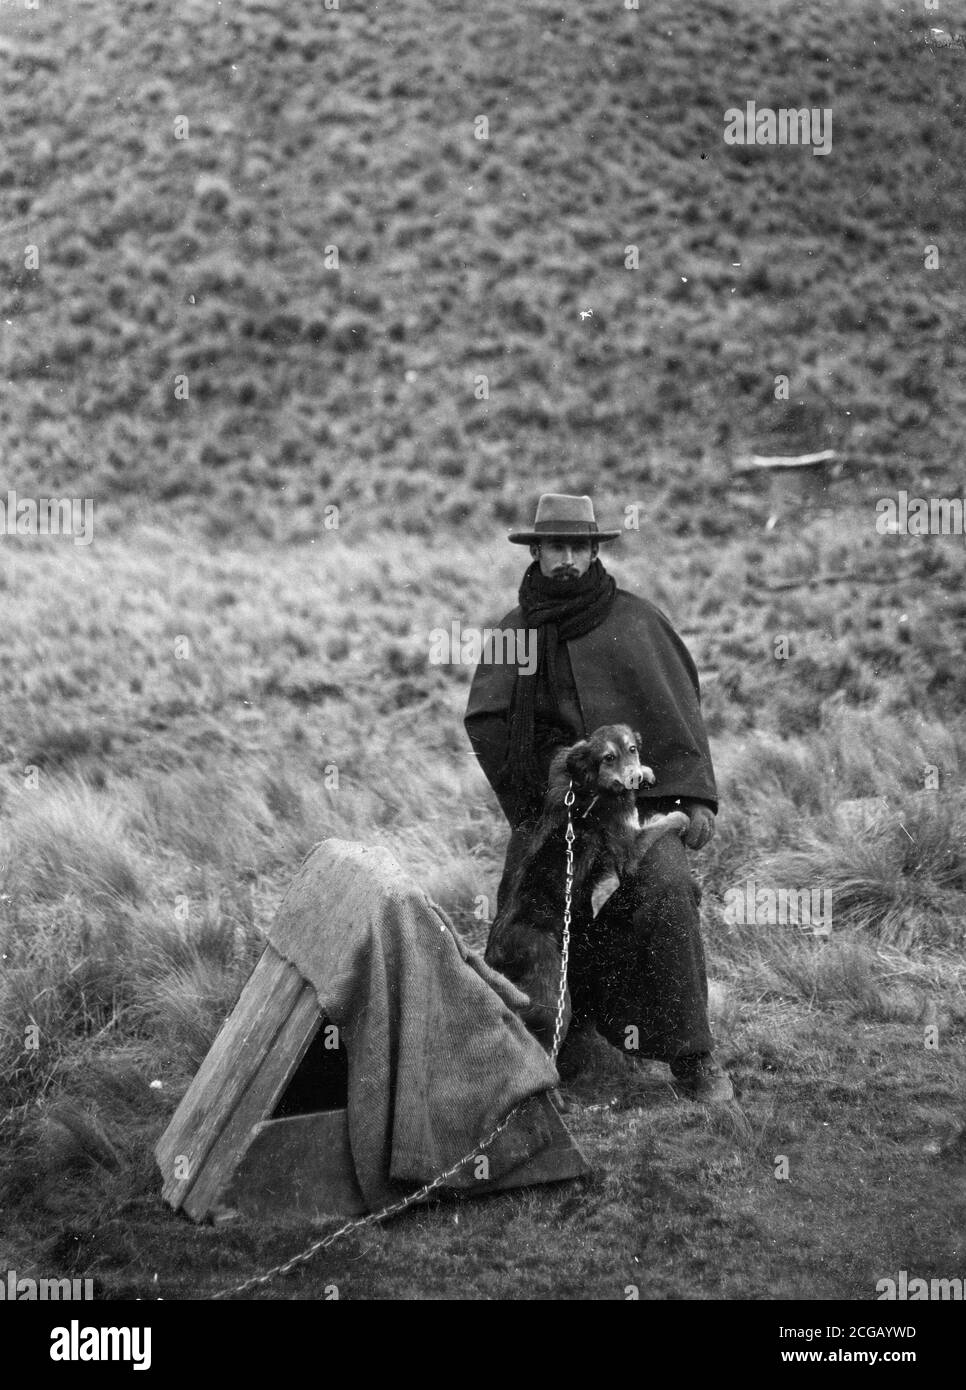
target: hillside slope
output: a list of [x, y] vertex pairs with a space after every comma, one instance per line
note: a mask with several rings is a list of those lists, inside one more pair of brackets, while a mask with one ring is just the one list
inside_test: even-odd
[[[931, 471], [959, 487], [966, 381], [963, 258], [966, 51], [924, 44], [927, 19], [896, 3], [648, 2], [636, 13], [611, 0], [556, 3], [343, 0], [340, 8], [133, 0], [119, 11], [75, 3], [66, 26], [57, 7], [2, 8], [0, 56], [8, 121], [0, 161], [3, 279], [3, 484], [25, 494], [66, 489], [133, 512], [203, 519], [212, 534], [315, 534], [329, 502], [341, 506], [344, 526], [384, 519], [426, 531], [468, 520], [481, 533], [547, 482], [628, 497], [677, 479], [669, 500], [681, 509], [699, 485], [705, 500], [732, 517], [726, 464], [742, 448], [839, 448], [877, 471], [865, 488]], [[724, 144], [724, 110], [746, 103], [832, 109], [832, 152]], [[966, 5], [943, 4], [947, 29], [966, 28]], [[790, 401], [774, 401], [777, 373], [790, 376]], [[939, 269], [923, 268], [928, 244], [940, 247]], [[626, 246], [639, 247], [639, 269], [625, 269]]]

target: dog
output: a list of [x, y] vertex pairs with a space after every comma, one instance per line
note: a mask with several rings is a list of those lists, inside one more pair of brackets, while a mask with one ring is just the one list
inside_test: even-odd
[[[531, 840], [511, 882], [505, 903], [493, 923], [484, 956], [486, 963], [501, 972], [529, 996], [529, 1006], [520, 1012], [522, 1019], [547, 1050], [551, 1050], [559, 997], [563, 919], [565, 906], [567, 795], [572, 785], [574, 800], [570, 810], [574, 830], [571, 926], [576, 931], [597, 915], [623, 879], [635, 871], [649, 848], [665, 834], [685, 832], [690, 817], [678, 810], [640, 819], [636, 797], [640, 785], [655, 785], [655, 773], [640, 761], [640, 735], [624, 724], [599, 726], [589, 737], [557, 752], [551, 762], [544, 804]], [[561, 1039], [570, 1023], [569, 994], [565, 1001]]]

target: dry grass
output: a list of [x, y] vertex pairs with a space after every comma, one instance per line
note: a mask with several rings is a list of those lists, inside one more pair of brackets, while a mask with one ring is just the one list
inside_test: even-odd
[[[310, 846], [327, 835], [387, 845], [475, 945], [484, 943], [506, 831], [458, 727], [469, 671], [425, 664], [430, 629], [492, 618], [494, 593], [512, 594], [517, 556], [466, 547], [441, 570], [418, 542], [357, 549], [193, 553], [169, 537], [147, 530], [133, 543], [102, 543], [84, 565], [99, 598], [97, 626], [46, 631], [55, 684], [44, 719], [25, 726], [40, 780], [9, 784], [0, 819], [6, 854], [1, 909], [0, 1046], [7, 1156], [0, 1174], [22, 1242], [54, 1237], [48, 1258], [57, 1264], [61, 1223], [88, 1231], [77, 1268], [95, 1262], [113, 1295], [140, 1290], [137, 1251], [163, 1243], [168, 1293], [210, 1293], [218, 1281], [189, 1230], [159, 1232], [151, 1146], [250, 971], [281, 893]], [[818, 728], [797, 733], [720, 731], [714, 740], [723, 804], [716, 840], [694, 863], [703, 882], [715, 1038], [740, 1088], [740, 1109], [711, 1121], [672, 1101], [664, 1070], [625, 1065], [587, 1080], [571, 1122], [600, 1169], [580, 1194], [525, 1192], [464, 1211], [461, 1229], [477, 1242], [469, 1285], [463, 1237], [453, 1243], [445, 1206], [371, 1236], [365, 1255], [365, 1296], [492, 1296], [525, 1286], [529, 1296], [611, 1296], [640, 1279], [643, 1296], [848, 1294], [894, 1265], [887, 1223], [863, 1226], [835, 1185], [844, 1172], [864, 1174], [917, 1258], [928, 1258], [886, 1183], [898, 1162], [925, 1195], [934, 1187], [925, 1149], [956, 1129], [966, 998], [959, 923], [966, 858], [962, 800], [954, 789], [964, 742], [958, 727], [927, 711], [871, 711], [830, 700]], [[811, 940], [795, 927], [727, 924], [724, 894], [749, 877], [772, 887], [832, 887], [832, 937]], [[822, 1187], [827, 1273], [818, 1280], [793, 1208], [776, 1197], [774, 1155], [785, 1153], [806, 1182]], [[659, 595], [680, 622], [704, 580], [700, 560], [673, 573], [634, 553], [611, 562], [627, 586]], [[15, 558], [24, 616], [14, 641], [32, 642], [30, 613], [70, 595], [74, 558], [46, 551], [30, 566]], [[290, 1252], [302, 1235], [280, 1229], [245, 1245], [223, 1234], [224, 1268], [240, 1271]], [[362, 1291], [348, 1248], [278, 1297], [335, 1277]], [[166, 632], [190, 633], [192, 678], [177, 670]], [[110, 747], [82, 736], [113, 705], [119, 713]], [[82, 692], [55, 676], [83, 663], [92, 679]], [[763, 1254], [774, 1240], [798, 1251], [781, 1270]], [[870, 808], [872, 831], [838, 809], [854, 800]], [[924, 1018], [938, 1022], [941, 1051], [923, 1050]], [[819, 597], [804, 614], [812, 631], [825, 620]], [[922, 788], [925, 765], [940, 768], [939, 790]], [[115, 642], [136, 614], [137, 644]], [[744, 1248], [755, 1250], [761, 1273], [750, 1277]], [[838, 1255], [844, 1228], [858, 1254]], [[836, 1145], [821, 1147], [825, 1125], [837, 1128]], [[134, 1217], [110, 1216], [122, 1200]]]
[[[422, 3], [397, 5], [383, 34], [361, 11], [237, 14], [221, 24], [200, 6], [168, 14], [153, 0], [133, 0], [106, 26], [95, 8], [77, 7], [69, 26], [43, 7], [9, 6], [8, 137], [0, 161], [10, 237], [3, 308], [10, 377], [4, 433], [23, 494], [64, 481], [123, 515], [198, 521], [213, 541], [256, 535], [326, 544], [325, 508], [335, 503], [358, 538], [380, 520], [429, 535], [469, 524], [477, 538], [519, 509], [521, 457], [531, 477], [564, 474], [575, 492], [606, 477], [620, 500], [656, 504], [697, 542], [724, 537], [769, 506], [755, 485], [730, 486], [725, 466], [732, 450], [838, 446], [905, 484], [910, 464], [948, 473], [960, 440], [963, 293], [955, 274], [923, 270], [925, 239], [953, 246], [961, 217], [953, 170], [964, 165], [954, 53], [930, 52], [920, 40], [931, 19], [869, 1], [698, 5], [686, 23], [673, 0], [630, 13], [608, 0], [588, 0], [562, 22], [546, 7], [439, 5], [427, 43]], [[723, 145], [723, 112], [751, 92], [765, 105], [835, 104], [833, 157]], [[50, 56], [64, 98], [56, 110], [37, 109], [34, 62], [18, 49]], [[40, 266], [25, 268], [27, 231], [39, 238]], [[941, 21], [962, 28], [963, 4], [947, 0]], [[777, 372], [790, 374], [790, 401], [774, 401]], [[473, 138], [478, 113], [491, 119], [490, 139]], [[473, 397], [477, 373], [490, 378], [489, 400]], [[625, 246], [639, 246], [640, 268], [625, 269]], [[173, 396], [178, 374], [189, 377], [189, 399]], [[118, 110], [97, 106], [103, 91], [118, 93]], [[813, 558], [799, 544], [795, 565], [806, 574]], [[175, 139], [177, 116], [189, 116], [188, 138]]]

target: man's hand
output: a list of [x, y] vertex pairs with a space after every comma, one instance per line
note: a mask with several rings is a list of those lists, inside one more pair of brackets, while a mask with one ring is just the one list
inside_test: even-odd
[[715, 815], [708, 806], [700, 802], [681, 800], [681, 808], [690, 818], [690, 825], [683, 837], [684, 845], [693, 850], [700, 850], [710, 841], [714, 834], [715, 826]]

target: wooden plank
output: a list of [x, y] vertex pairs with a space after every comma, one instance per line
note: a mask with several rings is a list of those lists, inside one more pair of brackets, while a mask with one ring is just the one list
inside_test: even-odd
[[314, 988], [303, 981], [300, 994], [277, 1035], [265, 1051], [261, 1065], [245, 1090], [239, 1095], [181, 1203], [182, 1209], [195, 1220], [203, 1220], [220, 1201], [223, 1192], [254, 1138], [256, 1125], [268, 1118], [305, 1052], [320, 1023], [321, 1011]]
[[[242, 990], [231, 1013], [222, 1025], [211, 1047], [155, 1149], [156, 1157], [163, 1170], [169, 1165], [182, 1131], [198, 1120], [203, 1101], [210, 1105], [214, 1097], [212, 1083], [224, 1080], [230, 1062], [230, 1072], [237, 1078], [238, 1049], [244, 1050], [253, 1030], [260, 1024], [263, 1030], [272, 1021], [266, 1012], [266, 1005], [292, 969], [271, 946], [267, 946]], [[293, 1003], [299, 991], [294, 979], [289, 987]], [[259, 1059], [252, 1057], [252, 1070]], [[275, 1019], [275, 1027], [280, 1026], [281, 1020]]]
[[359, 1215], [369, 1210], [357, 1182], [351, 1154], [346, 1110], [342, 1109], [271, 1120], [256, 1126], [251, 1145], [223, 1195], [225, 1204], [251, 1218], [269, 1220], [279, 1215], [300, 1216], [308, 1220]]
[[[306, 984], [299, 973], [270, 946], [266, 947], [232, 1012], [220, 1031], [154, 1151], [164, 1179], [163, 1198], [178, 1209], [239, 1099], [251, 1081]], [[187, 1160], [188, 1177], [179, 1179], [174, 1176], [175, 1159], [182, 1156]]]
[[[310, 1220], [353, 1217], [369, 1210], [357, 1182], [350, 1148], [347, 1113], [344, 1109], [268, 1121], [255, 1126], [251, 1145], [220, 1198], [225, 1205], [251, 1218], [262, 1221], [280, 1217], [300, 1217]], [[473, 1161], [441, 1187], [468, 1196], [480, 1196], [512, 1188], [566, 1180], [589, 1173], [591, 1169], [545, 1092], [526, 1103], [488, 1151], [490, 1179], [477, 1178]]]

